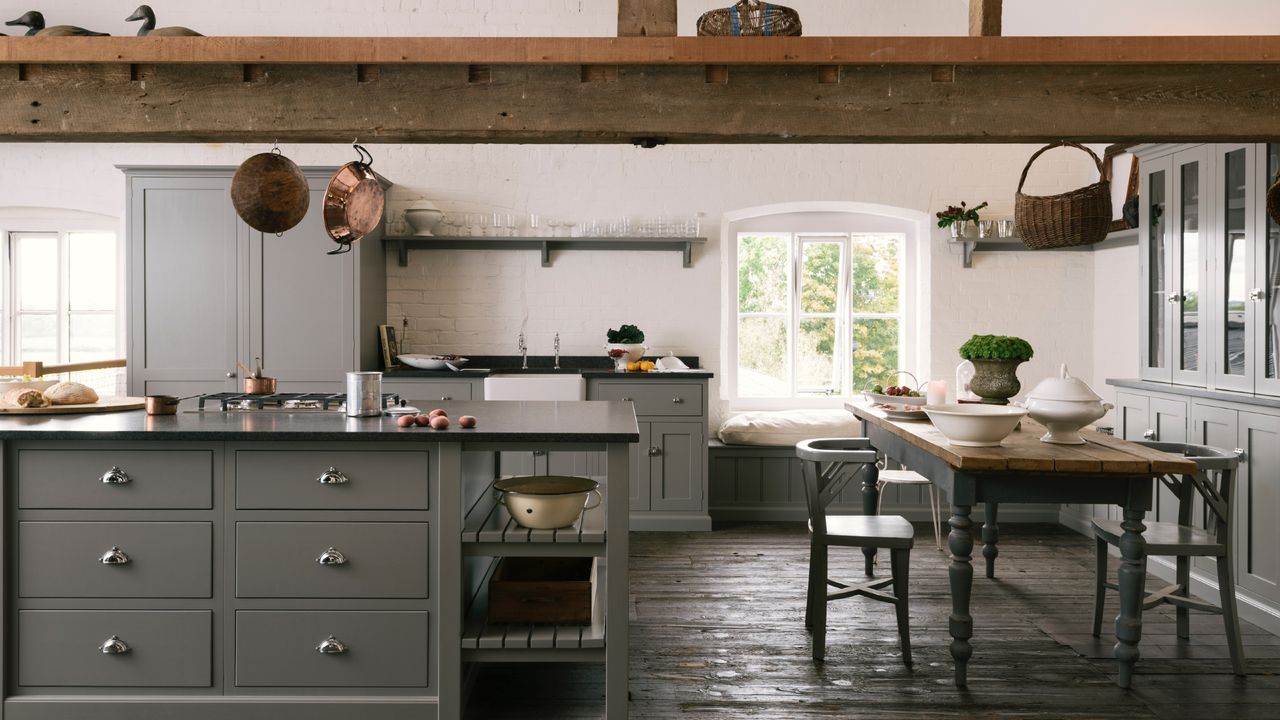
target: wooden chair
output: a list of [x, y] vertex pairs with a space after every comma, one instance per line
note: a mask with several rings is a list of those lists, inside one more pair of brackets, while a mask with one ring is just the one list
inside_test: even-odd
[[[811, 537], [805, 623], [812, 633], [812, 657], [821, 662], [825, 655], [825, 640], [828, 602], [858, 595], [894, 604], [904, 664], [912, 665], [909, 632], [908, 597], [909, 559], [914, 537], [913, 526], [902, 516], [858, 515], [827, 515], [826, 508], [852, 478], [869, 473], [874, 484], [876, 476], [876, 452], [865, 438], [809, 439], [796, 445], [796, 455], [801, 461]], [[861, 548], [887, 548], [890, 552], [891, 576], [858, 582], [834, 580], [828, 577], [828, 550], [830, 546]], [[892, 594], [882, 591], [892, 584]], [[827, 586], [837, 588], [834, 592], [827, 593]]]
[[[1222, 614], [1234, 673], [1245, 675], [1245, 664], [1235, 595], [1232, 508], [1236, 469], [1240, 458], [1236, 453], [1205, 446], [1139, 440], [1143, 446], [1193, 459], [1199, 468], [1195, 474], [1179, 477], [1167, 475], [1159, 479], [1178, 497], [1178, 523], [1149, 522], [1144, 533], [1147, 556], [1176, 556], [1175, 584], [1147, 594], [1141, 609], [1146, 610], [1166, 602], [1176, 606], [1176, 629], [1178, 638], [1189, 639], [1189, 609]], [[1106, 588], [1118, 589], [1118, 584], [1106, 582], [1108, 545], [1118, 546], [1123, 531], [1119, 521], [1094, 520], [1092, 524], [1096, 543], [1096, 583], [1092, 634], [1100, 637]], [[1191, 597], [1189, 589], [1191, 557], [1214, 557], [1216, 561], [1221, 606]], [[1193, 526], [1193, 511], [1197, 499], [1203, 500], [1205, 528]]]

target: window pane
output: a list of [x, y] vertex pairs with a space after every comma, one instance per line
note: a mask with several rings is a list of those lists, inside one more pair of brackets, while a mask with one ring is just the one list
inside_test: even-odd
[[828, 318], [809, 318], [800, 320], [797, 341], [796, 361], [797, 365], [797, 395], [825, 394], [839, 390], [836, 374], [835, 356], [836, 336], [836, 320]]
[[830, 242], [803, 242], [802, 246], [801, 313], [833, 313], [837, 311], [838, 301], [841, 254], [841, 244]]
[[[898, 350], [899, 346], [898, 327], [900, 322], [896, 319], [858, 319], [851, 322], [852, 356], [852, 391], [860, 391], [870, 384], [885, 381], [891, 373], [899, 368]], [[890, 384], [897, 380], [888, 380]]]
[[787, 357], [787, 321], [785, 317], [748, 317], [739, 319], [738, 336], [738, 396], [743, 397], [787, 397], [791, 395], [788, 378]]
[[904, 237], [900, 235], [854, 234], [851, 238], [851, 258], [850, 287], [853, 312], [868, 313], [894, 313], [898, 311], [899, 293], [900, 253]]
[[1224, 345], [1224, 370], [1227, 375], [1244, 375], [1247, 350], [1245, 346], [1246, 287], [1245, 266], [1249, 221], [1246, 217], [1246, 166], [1245, 149], [1240, 149], [1227, 154], [1225, 158], [1225, 182], [1222, 216], [1224, 220], [1223, 235], [1225, 239], [1223, 265], [1226, 269], [1223, 303], [1224, 313], [1223, 321], [1226, 337]]
[[58, 261], [58, 239], [56, 234], [24, 234], [16, 237], [16, 278], [19, 295], [19, 310], [57, 311], [59, 270]]
[[20, 315], [19, 320], [18, 362], [41, 361], [52, 364], [57, 362], [57, 327], [56, 316], [52, 314], [42, 315]]
[[114, 310], [116, 305], [116, 269], [117, 257], [115, 235], [110, 233], [70, 233], [68, 237], [69, 255], [69, 301], [71, 310]]
[[83, 314], [73, 313], [70, 317], [69, 336], [69, 362], [82, 362], [101, 359], [112, 359], [117, 357], [115, 318], [115, 314]]
[[788, 312], [788, 296], [790, 257], [790, 237], [786, 235], [740, 235], [738, 251], [739, 296], [738, 301], [738, 312]]

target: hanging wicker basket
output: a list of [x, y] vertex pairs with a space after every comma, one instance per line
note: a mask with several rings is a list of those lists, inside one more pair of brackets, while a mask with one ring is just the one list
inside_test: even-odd
[[1079, 144], [1065, 141], [1046, 145], [1031, 156], [1023, 170], [1017, 190], [1015, 206], [1015, 223], [1019, 237], [1029, 249], [1050, 249], [1092, 244], [1104, 240], [1112, 225], [1112, 212], [1110, 182], [1105, 179], [1082, 188], [1051, 196], [1031, 196], [1022, 192], [1030, 166], [1044, 152], [1057, 147], [1074, 147], [1089, 154], [1102, 177], [1102, 162], [1092, 150]]

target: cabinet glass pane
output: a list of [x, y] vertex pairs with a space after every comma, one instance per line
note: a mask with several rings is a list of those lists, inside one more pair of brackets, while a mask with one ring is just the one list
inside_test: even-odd
[[[1265, 314], [1265, 378], [1280, 378], [1277, 370], [1277, 357], [1280, 353], [1280, 314], [1277, 304], [1280, 300], [1280, 225], [1269, 217], [1267, 224], [1265, 281], [1263, 299]], [[1268, 153], [1267, 178], [1275, 178], [1280, 171], [1280, 142], [1267, 145]]]
[[1180, 267], [1181, 307], [1178, 339], [1180, 346], [1179, 358], [1181, 370], [1194, 371], [1199, 369], [1199, 359], [1198, 326], [1200, 265], [1199, 248], [1200, 199], [1199, 194], [1199, 163], [1188, 163], [1180, 167], [1180, 228], [1181, 250]]
[[1147, 263], [1148, 267], [1148, 293], [1149, 315], [1147, 344], [1148, 348], [1148, 366], [1154, 368], [1165, 368], [1164, 347], [1165, 316], [1167, 305], [1165, 267], [1165, 222], [1164, 215], [1166, 178], [1163, 170], [1149, 174], [1149, 197], [1149, 235]]
[[1223, 365], [1226, 375], [1244, 375], [1246, 360], [1245, 333], [1245, 313], [1247, 298], [1246, 253], [1247, 244], [1246, 231], [1246, 151], [1242, 148], [1226, 154], [1223, 178], [1223, 249], [1222, 266], [1225, 271], [1223, 275], [1223, 331], [1225, 335]]

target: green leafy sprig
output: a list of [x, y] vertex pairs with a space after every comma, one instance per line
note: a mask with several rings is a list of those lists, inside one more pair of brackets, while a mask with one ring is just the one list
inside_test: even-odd
[[937, 226], [940, 228], [946, 228], [956, 222], [963, 221], [979, 221], [979, 215], [978, 211], [987, 207], [988, 203], [984, 202], [979, 205], [972, 208], [967, 208], [966, 203], [962, 201], [959, 207], [953, 206], [949, 206], [943, 211], [936, 213], [938, 219]]
[[639, 344], [644, 342], [645, 338], [644, 332], [634, 325], [625, 324], [617, 329], [609, 329], [607, 333], [607, 342], [615, 344]]
[[1027, 341], [1021, 338], [1012, 336], [984, 335], [974, 335], [959, 348], [959, 353], [962, 358], [970, 360], [979, 359], [1010, 360], [1027, 361], [1033, 357], [1033, 349]]

